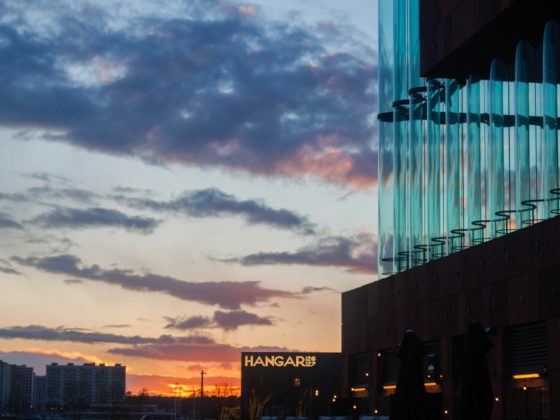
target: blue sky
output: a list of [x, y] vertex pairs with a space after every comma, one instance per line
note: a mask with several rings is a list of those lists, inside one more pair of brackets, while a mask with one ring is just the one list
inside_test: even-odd
[[202, 363], [209, 371], [209, 380], [236, 382], [239, 374], [236, 358], [241, 350], [265, 348], [334, 351], [340, 348], [340, 292], [376, 279], [376, 149], [374, 123], [376, 103], [376, 3], [362, 0], [257, 1], [247, 2], [229, 0], [97, 2], [4, 1], [0, 6], [0, 274], [4, 292], [0, 296], [0, 359], [20, 361], [25, 355], [43, 365], [45, 356], [65, 360], [85, 360], [126, 363], [133, 382], [163, 392], [166, 377], [180, 378], [187, 383]]

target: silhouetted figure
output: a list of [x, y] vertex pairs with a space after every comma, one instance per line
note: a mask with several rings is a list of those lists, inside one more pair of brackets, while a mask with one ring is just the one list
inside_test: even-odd
[[486, 354], [494, 347], [493, 344], [482, 327], [479, 322], [471, 322], [468, 326], [465, 352], [463, 362], [460, 384], [460, 408], [462, 420], [486, 420], [490, 419], [494, 400], [493, 395], [490, 375], [486, 358]]
[[423, 347], [416, 333], [412, 330], [407, 330], [404, 335], [399, 349], [398, 356], [401, 361], [401, 365], [399, 371], [396, 390], [392, 406], [390, 420], [428, 420], [426, 414], [426, 394], [424, 386], [423, 357]]

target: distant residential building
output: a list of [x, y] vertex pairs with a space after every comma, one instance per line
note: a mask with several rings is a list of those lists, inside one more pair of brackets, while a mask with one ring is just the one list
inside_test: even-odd
[[46, 376], [35, 376], [34, 380], [33, 393], [33, 405], [34, 409], [40, 411], [45, 407], [47, 399], [47, 387]]
[[0, 413], [7, 409], [8, 404], [9, 400], [10, 389], [11, 373], [11, 365], [0, 360]]
[[124, 402], [126, 381], [126, 367], [119, 364], [113, 366], [89, 364], [79, 365], [70, 364], [64, 365], [54, 363], [46, 366], [46, 403], [51, 406], [82, 407], [97, 405], [106, 405]]
[[26, 412], [32, 409], [33, 391], [33, 368], [22, 365], [11, 365], [10, 382], [10, 389], [8, 405], [10, 411], [17, 413]]

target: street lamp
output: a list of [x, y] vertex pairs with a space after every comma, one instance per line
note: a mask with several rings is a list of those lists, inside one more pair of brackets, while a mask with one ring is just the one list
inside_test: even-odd
[[204, 376], [207, 372], [203, 370], [202, 369], [200, 373], [201, 375], [201, 390], [200, 409], [200, 419], [203, 420], [204, 420], [204, 404], [203, 406], [204, 399], [203, 401], [204, 395]]

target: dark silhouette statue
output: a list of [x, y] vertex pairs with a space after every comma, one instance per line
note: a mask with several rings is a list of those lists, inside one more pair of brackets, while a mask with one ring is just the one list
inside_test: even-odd
[[401, 361], [397, 382], [397, 385], [392, 406], [390, 420], [427, 420], [426, 409], [426, 394], [424, 386], [423, 357], [424, 351], [421, 343], [416, 333], [412, 330], [407, 330], [404, 335], [398, 352], [398, 356]]
[[490, 419], [494, 401], [490, 375], [486, 357], [487, 353], [494, 347], [493, 344], [482, 327], [479, 322], [471, 322], [468, 326], [467, 331], [466, 344], [461, 373], [460, 386], [460, 406], [461, 420], [488, 420]]

